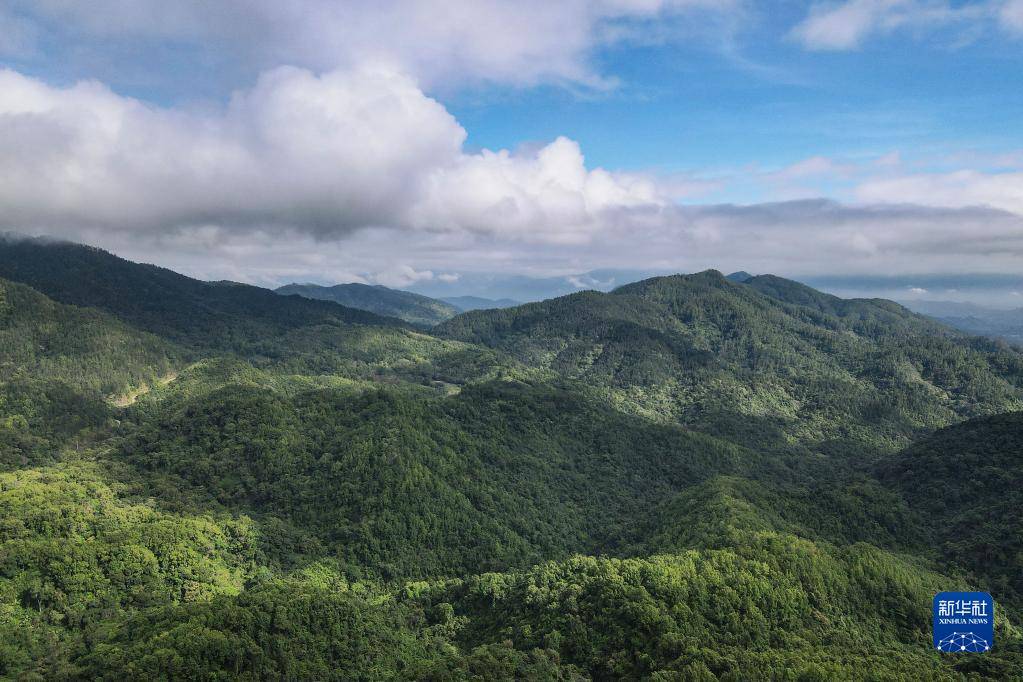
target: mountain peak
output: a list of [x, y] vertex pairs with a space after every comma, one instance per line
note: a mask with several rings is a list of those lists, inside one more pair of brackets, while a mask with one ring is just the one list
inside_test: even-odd
[[733, 282], [740, 283], [745, 283], [755, 276], [745, 271], [740, 270], [732, 273], [726, 276], [726, 280], [727, 279]]

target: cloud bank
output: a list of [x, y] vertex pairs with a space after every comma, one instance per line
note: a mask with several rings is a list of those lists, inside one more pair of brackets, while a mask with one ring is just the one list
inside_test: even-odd
[[[100, 81], [26, 75], [27, 69], [0, 69], [0, 229], [70, 237], [200, 276], [275, 284], [316, 275], [326, 281], [367, 281], [402, 286], [478, 271], [571, 274], [602, 267], [668, 270], [741, 269], [796, 275], [900, 270], [1003, 271], [1023, 266], [1023, 156], [928, 166], [897, 150], [865, 160], [813, 156], [781, 168], [741, 168], [710, 177], [684, 171], [669, 176], [589, 167], [579, 143], [563, 136], [520, 150], [466, 148], [467, 132], [435, 95], [448, 88], [480, 83], [517, 88], [547, 84], [593, 91], [614, 86], [593, 57], [607, 46], [694, 35], [719, 21], [755, 15], [744, 0], [613, 0], [541, 2], [391, 0], [338, 2], [324, 0], [209, 2], [13, 0], [0, 7], [0, 55], [10, 63], [31, 63], [35, 51], [69, 72], [112, 73], [124, 79], [152, 70], [178, 83], [204, 78], [197, 65], [222, 74], [232, 60], [253, 72], [231, 75], [233, 94], [218, 103], [175, 104], [175, 97], [129, 98]], [[930, 35], [934, 30], [1023, 32], [1023, 0], [953, 3], [946, 0], [849, 0], [814, 4], [790, 36], [807, 49], [847, 50], [883, 34]], [[152, 68], [160, 58], [183, 54], [189, 70]], [[771, 203], [737, 206], [713, 202], [748, 195]], [[138, 65], [123, 52], [136, 43], [146, 46]]]
[[637, 36], [636, 24], [688, 22], [697, 14], [719, 15], [737, 12], [739, 0], [519, 0], [511, 3], [504, 0], [290, 0], [241, 0], [211, 3], [205, 0], [92, 0], [87, 3], [65, 0], [10, 0], [20, 33], [7, 44], [0, 37], [0, 54], [30, 55], [33, 49], [43, 49], [32, 38], [49, 32], [71, 47], [71, 56], [102, 67], [104, 60], [116, 59], [119, 53], [112, 44], [143, 40], [202, 52], [214, 47], [210, 57], [221, 63], [233, 61], [265, 70], [286, 62], [319, 72], [359, 65], [367, 61], [380, 61], [413, 76], [425, 86], [484, 82], [520, 86], [554, 83], [603, 88], [611, 83], [590, 62], [594, 48]]
[[85, 82], [57, 89], [9, 70], [0, 71], [0, 208], [5, 223], [27, 229], [75, 229], [90, 227], [156, 233], [212, 226], [233, 230], [290, 230], [323, 239], [341, 237], [363, 228], [383, 226], [413, 230], [491, 232], [541, 241], [583, 238], [622, 211], [656, 211], [664, 202], [654, 183], [639, 177], [586, 168], [578, 144], [562, 137], [533, 153], [515, 154], [505, 151], [468, 154], [461, 149], [467, 133], [440, 103], [426, 96], [411, 78], [382, 65], [319, 75], [287, 66], [264, 73], [252, 89], [235, 93], [223, 111], [203, 113], [157, 108], [116, 94], [97, 82]]
[[666, 270], [731, 269], [799, 275], [842, 272], [1011, 271], [1023, 266], [1023, 173], [1008, 154], [994, 170], [927, 171], [909, 166], [897, 153], [855, 162], [818, 156], [758, 176], [758, 181], [793, 196], [821, 196], [815, 187], [837, 186], [853, 204], [815, 199], [753, 205], [680, 205], [674, 199], [677, 180], [588, 167], [578, 143], [563, 137], [530, 151], [465, 151], [465, 131], [443, 105], [425, 94], [411, 76], [380, 64], [319, 74], [290, 66], [264, 72], [252, 88], [236, 92], [224, 107], [213, 110], [156, 107], [115, 93], [94, 80], [58, 88], [10, 70], [0, 71], [0, 228], [70, 237], [200, 276], [275, 284], [316, 274], [325, 281], [368, 281], [400, 286], [471, 271], [497, 271], [544, 275], [611, 267]]

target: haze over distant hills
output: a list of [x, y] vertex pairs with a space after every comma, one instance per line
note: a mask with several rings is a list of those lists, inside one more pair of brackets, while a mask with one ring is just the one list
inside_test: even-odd
[[513, 307], [521, 304], [521, 302], [506, 298], [498, 299], [490, 299], [474, 296], [454, 296], [443, 299], [463, 312], [473, 310], [493, 308], [504, 308]]
[[[299, 0], [0, 0], [0, 682], [1023, 682], [1023, 0]], [[943, 633], [939, 593], [989, 592], [995, 602], [982, 632], [979, 598], [953, 598], [959, 633]]]
[[406, 288], [421, 294], [444, 300], [460, 296], [471, 296], [495, 300], [508, 299], [512, 301], [536, 301], [587, 290], [607, 291], [631, 282], [657, 275], [670, 274], [664, 271], [629, 270], [623, 269], [599, 269], [583, 273], [552, 277], [536, 277], [496, 273], [462, 272], [456, 280], [448, 281], [432, 280], [413, 283]]
[[903, 303], [911, 309], [939, 320], [953, 327], [970, 333], [1003, 339], [1015, 343], [1023, 343], [1023, 308], [1001, 309], [963, 302], [921, 300], [908, 300]]
[[965, 303], [998, 309], [1017, 308], [1023, 301], [1023, 276], [1008, 274], [974, 273], [951, 273], [886, 274], [880, 275], [803, 275], [795, 278], [817, 288], [847, 297], [884, 298], [908, 302], [944, 301]]
[[288, 295], [299, 295], [307, 298], [332, 301], [349, 307], [368, 311], [381, 315], [396, 317], [410, 323], [425, 327], [431, 327], [459, 313], [461, 309], [449, 303], [410, 292], [393, 289], [378, 285], [369, 285], [358, 283], [350, 283], [331, 286], [322, 286], [311, 284], [289, 284], [276, 289], [277, 294]]

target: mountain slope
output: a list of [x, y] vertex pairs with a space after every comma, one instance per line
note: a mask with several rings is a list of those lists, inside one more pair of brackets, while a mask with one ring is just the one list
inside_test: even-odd
[[937, 544], [948, 559], [968, 567], [997, 598], [1023, 604], [1023, 411], [972, 420], [941, 430], [879, 464], [879, 475], [882, 481], [900, 492], [921, 517], [921, 522], [932, 530]]
[[153, 335], [141, 332], [98, 310], [60, 304], [26, 286], [0, 279], [0, 381], [43, 380], [58, 379], [78, 389], [91, 390], [104, 395], [122, 391], [144, 380], [166, 372], [182, 350]]
[[223, 593], [208, 603], [185, 604], [143, 612], [118, 628], [105, 628], [92, 648], [74, 661], [89, 679], [142, 679], [158, 669], [181, 679], [280, 678], [284, 679], [513, 680], [723, 679], [904, 680], [1016, 679], [1023, 671], [1018, 659], [1019, 635], [1003, 616], [998, 621], [998, 648], [982, 657], [961, 658], [933, 653], [929, 643], [930, 599], [936, 591], [959, 583], [896, 556], [862, 545], [841, 549], [784, 536], [764, 535], [748, 547], [629, 559], [577, 557], [512, 573], [490, 573], [457, 580], [411, 583], [391, 592], [344, 581], [321, 567], [295, 578], [264, 583], [237, 596]]
[[382, 572], [388, 577], [418, 578], [517, 567], [578, 552], [602, 553], [643, 542], [632, 533], [637, 520], [646, 517], [655, 505], [716, 473], [754, 475], [763, 468], [758, 454], [678, 427], [654, 424], [595, 406], [568, 390], [495, 383], [469, 387], [449, 399], [430, 401], [389, 391], [356, 395], [341, 391], [309, 391], [293, 398], [236, 384], [148, 414], [140, 429], [123, 443], [119, 456], [145, 474], [156, 496], [165, 498], [180, 490], [258, 517], [273, 515], [310, 535], [341, 557], [352, 571]]
[[449, 303], [410, 292], [392, 289], [380, 285], [374, 286], [357, 283], [350, 283], [331, 286], [321, 286], [310, 284], [289, 284], [276, 289], [277, 293], [283, 295], [296, 295], [311, 299], [331, 301], [347, 307], [367, 311], [384, 316], [395, 317], [422, 327], [431, 327], [458, 314], [460, 310]]
[[357, 324], [396, 326], [398, 321], [330, 303], [295, 297], [281, 297], [266, 289], [236, 283], [199, 281], [160, 267], [133, 263], [96, 248], [69, 243], [28, 239], [0, 238], [0, 277], [26, 284], [59, 302], [104, 310], [139, 329], [150, 332], [180, 343], [200, 348], [257, 352], [265, 339], [303, 326]]
[[26, 286], [0, 279], [0, 469], [53, 459], [59, 447], [84, 429], [99, 427], [113, 415], [107, 398], [157, 380], [182, 363], [183, 350], [153, 335], [140, 332], [101, 311], [59, 304]]
[[628, 285], [607, 294], [587, 292], [504, 310], [468, 312], [438, 326], [434, 332], [442, 337], [483, 344], [510, 354], [528, 366], [545, 368], [581, 382], [618, 407], [657, 418], [676, 421], [755, 445], [790, 439], [819, 448], [847, 450], [852, 442], [893, 451], [924, 431], [974, 416], [1019, 408], [1023, 383], [1023, 354], [1005, 346], [959, 333], [886, 301], [845, 301], [785, 279], [761, 276], [738, 285], [713, 272], [656, 278]]

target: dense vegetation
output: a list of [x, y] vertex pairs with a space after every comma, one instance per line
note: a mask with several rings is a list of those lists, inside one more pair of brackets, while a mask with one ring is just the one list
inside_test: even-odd
[[392, 326], [395, 320], [325, 302], [301, 298], [287, 299], [265, 289], [231, 282], [202, 282], [156, 266], [131, 263], [99, 249], [72, 244], [31, 239], [0, 238], [0, 277], [26, 284], [58, 302], [104, 310], [137, 328], [197, 348], [258, 354], [265, 349], [267, 340], [293, 329], [319, 324], [336, 326], [352, 323]]
[[58, 304], [28, 287], [0, 279], [0, 469], [53, 459], [55, 451], [75, 437], [80, 441], [88, 441], [114, 414], [105, 399], [143, 385], [155, 383], [180, 361], [183, 350], [152, 335], [138, 332], [102, 311]]
[[1007, 599], [1023, 605], [1023, 428], [1023, 412], [974, 420], [941, 430], [908, 448], [897, 457], [879, 464], [881, 479], [900, 492], [920, 514], [948, 559], [968, 568], [986, 585]]
[[448, 303], [410, 292], [392, 289], [378, 285], [374, 286], [357, 283], [350, 283], [331, 286], [321, 286], [310, 284], [289, 284], [277, 289], [277, 293], [283, 295], [297, 295], [312, 299], [332, 301], [347, 307], [368, 311], [384, 316], [395, 317], [421, 327], [429, 328], [458, 314], [461, 310]]
[[963, 418], [1020, 409], [1023, 354], [1005, 344], [965, 336], [886, 301], [842, 300], [780, 278], [760, 276], [739, 285], [711, 271], [694, 275], [655, 278], [620, 288], [609, 294], [586, 292], [509, 309], [469, 312], [437, 327], [440, 336], [485, 345], [507, 353], [527, 365], [542, 367], [585, 384], [588, 391], [620, 409], [677, 422], [763, 447], [772, 434], [818, 449], [857, 455], [865, 448], [893, 451], [928, 431]]
[[[731, 281], [713, 272], [648, 280], [605, 294], [587, 292], [527, 306], [460, 314], [430, 335], [366, 312], [238, 285], [208, 284], [75, 245], [3, 242], [0, 289], [0, 679], [601, 679], [932, 679], [1023, 678], [1021, 502], [1023, 356], [1011, 347], [962, 335], [884, 301], [846, 301], [765, 275]], [[998, 600], [996, 649], [980, 656], [945, 656], [930, 650], [930, 604], [935, 591], [986, 589]]]

